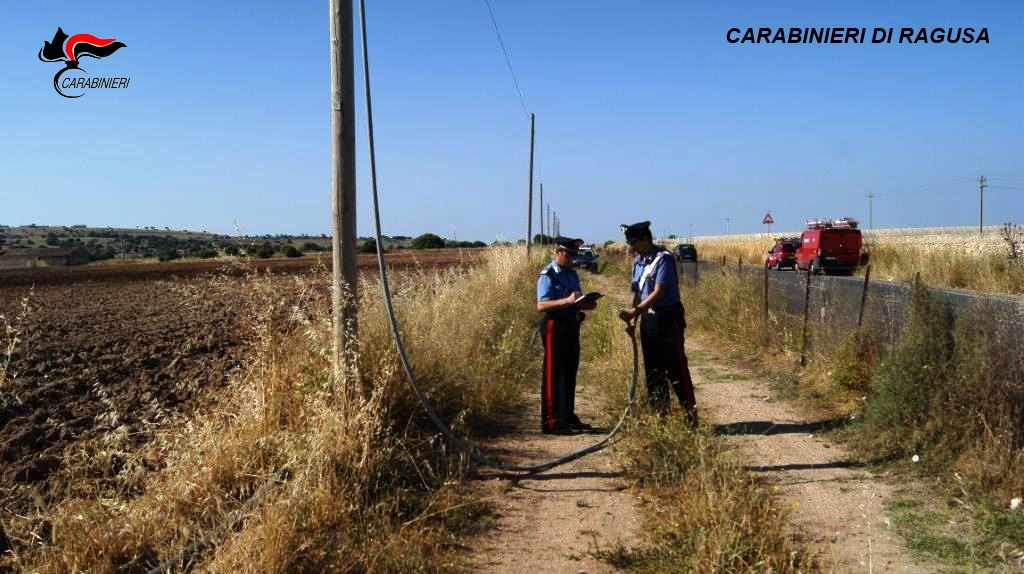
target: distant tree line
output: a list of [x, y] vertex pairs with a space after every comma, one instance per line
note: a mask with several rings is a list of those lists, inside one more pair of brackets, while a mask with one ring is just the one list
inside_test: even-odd
[[[288, 257], [300, 257], [307, 253], [331, 252], [331, 245], [323, 245], [327, 235], [311, 236], [264, 235], [259, 237], [233, 238], [229, 236], [204, 234], [196, 236], [178, 234], [126, 233], [110, 229], [85, 229], [64, 227], [62, 231], [50, 231], [42, 237], [47, 247], [66, 249], [83, 248], [88, 252], [91, 260], [96, 261], [120, 257], [122, 253], [129, 257], [156, 257], [163, 262], [183, 258], [211, 258], [221, 255], [269, 258], [279, 254]], [[382, 236], [385, 250], [402, 249], [479, 248], [487, 245], [480, 241], [455, 241], [446, 239], [432, 233], [425, 233], [414, 238], [407, 236]], [[0, 245], [9, 248], [30, 248], [34, 246], [30, 238], [24, 243], [16, 237], [12, 242], [0, 231]], [[364, 253], [376, 253], [376, 241], [372, 238], [359, 238], [358, 251]], [[292, 243], [305, 238], [298, 248]]]

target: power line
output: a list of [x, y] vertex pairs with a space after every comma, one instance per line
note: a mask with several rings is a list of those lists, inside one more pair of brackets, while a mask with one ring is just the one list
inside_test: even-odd
[[495, 31], [509, 71], [511, 75], [514, 85], [519, 97], [524, 113], [529, 114], [523, 93], [520, 88], [518, 80], [511, 63], [510, 57], [504, 42], [489, 0], [483, 0], [486, 5]]

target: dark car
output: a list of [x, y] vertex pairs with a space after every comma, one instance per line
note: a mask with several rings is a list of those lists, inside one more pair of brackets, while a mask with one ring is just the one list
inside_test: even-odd
[[768, 256], [765, 263], [770, 267], [779, 270], [786, 268], [795, 269], [796, 265], [796, 253], [802, 239], [789, 237], [790, 238], [777, 238], [775, 244], [772, 249], [768, 251]]
[[573, 266], [583, 268], [591, 272], [597, 272], [598, 268], [598, 255], [589, 247], [581, 247], [573, 258]]
[[674, 253], [677, 261], [697, 261], [697, 250], [694, 244], [678, 244], [675, 249]]

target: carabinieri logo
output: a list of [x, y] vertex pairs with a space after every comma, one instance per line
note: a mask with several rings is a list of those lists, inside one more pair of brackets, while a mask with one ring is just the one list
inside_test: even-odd
[[79, 59], [86, 56], [98, 59], [105, 58], [126, 45], [113, 39], [101, 39], [89, 34], [78, 34], [68, 37], [59, 27], [52, 41], [45, 42], [38, 55], [39, 60], [45, 62], [62, 62], [66, 65], [54, 77], [54, 87], [58, 94], [67, 98], [78, 98], [85, 94], [67, 95], [61, 89], [104, 88], [127, 88], [130, 78], [105, 78], [71, 77], [61, 79], [62, 74], [73, 69], [87, 72], [79, 67]]

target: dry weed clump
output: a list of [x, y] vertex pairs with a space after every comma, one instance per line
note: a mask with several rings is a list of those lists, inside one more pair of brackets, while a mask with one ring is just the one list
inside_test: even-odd
[[865, 411], [863, 440], [871, 451], [884, 455], [910, 456], [916, 454], [923, 458], [926, 467], [940, 473], [957, 471], [978, 487], [978, 494], [991, 498], [997, 505], [1024, 491], [1024, 359], [1019, 346], [1024, 332], [1004, 322], [990, 309], [977, 307], [958, 316], [919, 283], [914, 289], [902, 340], [893, 352], [881, 359]]
[[32, 311], [31, 303], [34, 292], [33, 288], [20, 300], [20, 308], [16, 315], [10, 317], [0, 313], [0, 401], [6, 401], [11, 400], [6, 389], [7, 383], [18, 375], [9, 371], [11, 362], [30, 325], [29, 318]]
[[[331, 383], [330, 354], [329, 285], [326, 276], [289, 279], [253, 274], [244, 279], [237, 303], [250, 309], [252, 352], [249, 362], [207, 411], [166, 423], [156, 439], [137, 452], [117, 452], [116, 437], [110, 440], [115, 455], [132, 458], [115, 480], [90, 485], [88, 476], [69, 486], [69, 496], [34, 515], [14, 519], [6, 528], [16, 547], [0, 565], [38, 572], [143, 570], [175, 556], [205, 533], [213, 533], [212, 548], [184, 557], [211, 572], [372, 571], [443, 570], [453, 565], [456, 534], [471, 529], [485, 508], [478, 502], [461, 499], [453, 485], [466, 465], [460, 453], [451, 451], [422, 416], [396, 360], [375, 281], [361, 282], [357, 393], [338, 393]], [[528, 346], [532, 309], [533, 268], [520, 251], [496, 249], [481, 268], [457, 271], [419, 271], [394, 279], [399, 320], [415, 369], [435, 405], [462, 435], [517, 406], [533, 352]], [[230, 290], [232, 279], [226, 277], [209, 288]], [[116, 431], [116, 417], [106, 422]]]
[[637, 421], [626, 435], [623, 448], [629, 475], [637, 483], [642, 499], [649, 503], [644, 507], [651, 536], [651, 545], [641, 549], [618, 549], [605, 551], [601, 554], [614, 565], [646, 572], [794, 572], [814, 571], [816, 562], [809, 549], [792, 540], [786, 532], [786, 513], [774, 501], [769, 487], [744, 470], [720, 440], [704, 431], [691, 433], [677, 417], [646, 416]]

